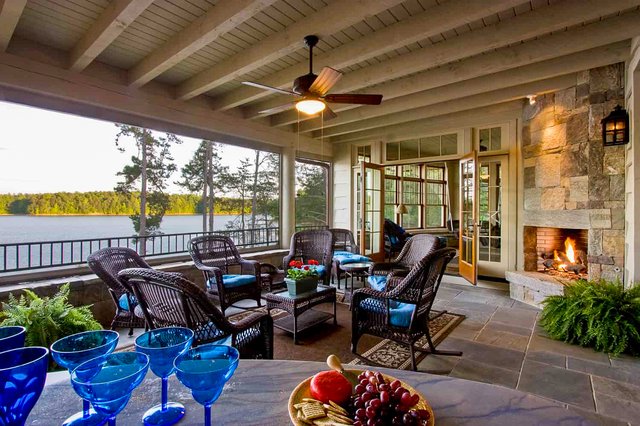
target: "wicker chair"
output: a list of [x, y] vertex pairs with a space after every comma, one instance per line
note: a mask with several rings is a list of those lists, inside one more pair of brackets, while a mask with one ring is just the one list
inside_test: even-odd
[[[196, 266], [203, 274], [208, 293], [218, 299], [223, 313], [234, 303], [240, 300], [249, 299], [255, 299], [259, 308], [261, 305], [261, 284], [260, 267], [258, 262], [246, 260], [241, 257], [233, 241], [228, 237], [220, 235], [207, 235], [190, 239], [189, 244], [189, 252]], [[239, 266], [241, 275], [230, 274], [229, 270], [230, 266]]]
[[443, 247], [441, 240], [435, 236], [427, 234], [418, 234], [409, 239], [397, 257], [389, 262], [373, 263], [369, 269], [369, 274], [368, 283], [373, 288], [381, 291], [384, 289], [383, 285], [393, 286], [418, 262], [428, 254], [433, 251]]
[[384, 224], [384, 234], [385, 254], [389, 259], [401, 251], [406, 243], [412, 236], [412, 234], [408, 233], [399, 225], [389, 219], [385, 219]]
[[89, 255], [88, 260], [88, 265], [93, 272], [107, 285], [109, 293], [115, 305], [116, 312], [111, 324], [111, 329], [118, 327], [130, 327], [129, 336], [133, 335], [133, 328], [141, 327], [145, 327], [145, 321], [143, 316], [136, 315], [135, 310], [137, 303], [130, 288], [118, 278], [118, 272], [128, 268], [151, 268], [134, 250], [122, 247], [112, 247], [101, 249]]
[[209, 299], [204, 291], [197, 285], [180, 275], [145, 269], [134, 268], [121, 271], [119, 276], [132, 287], [151, 329], [172, 326], [188, 327], [194, 331], [194, 346], [220, 340], [231, 336], [231, 344], [238, 349], [242, 358], [254, 358], [273, 359], [273, 319], [266, 313], [252, 312], [246, 317], [235, 323], [230, 322], [223, 314]]
[[[347, 229], [335, 229], [329, 229], [333, 236], [333, 252], [331, 282], [336, 276], [338, 288], [340, 288], [340, 280], [343, 271], [340, 268], [341, 263], [343, 256], [336, 257], [335, 252], [346, 252], [355, 255], [359, 255], [360, 249], [358, 245], [356, 244], [353, 233]], [[364, 256], [360, 257], [356, 256], [357, 261], [364, 261]]]
[[315, 260], [319, 262], [319, 266], [323, 266], [320, 276], [324, 285], [328, 285], [331, 272], [333, 239], [332, 233], [328, 230], [305, 230], [294, 233], [291, 238], [290, 251], [288, 255], [283, 257], [283, 267], [285, 275], [291, 260], [302, 260], [305, 264], [310, 260]]
[[[357, 344], [362, 335], [367, 334], [391, 340], [409, 346], [413, 371], [417, 370], [415, 358], [415, 350], [432, 354], [461, 356], [462, 352], [436, 350], [429, 332], [429, 321], [443, 314], [431, 315], [431, 309], [447, 264], [456, 254], [456, 249], [446, 248], [428, 253], [422, 260], [418, 261], [408, 274], [391, 291], [383, 292], [368, 288], [359, 289], [354, 292], [351, 305], [352, 313], [352, 335], [351, 350], [358, 357], [370, 363], [376, 364], [357, 353]], [[429, 347], [428, 351], [414, 345], [424, 335]]]

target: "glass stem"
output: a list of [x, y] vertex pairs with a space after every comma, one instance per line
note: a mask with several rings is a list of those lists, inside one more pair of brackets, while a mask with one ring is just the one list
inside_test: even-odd
[[210, 404], [204, 406], [205, 415], [204, 420], [204, 426], [211, 426], [211, 406]]
[[162, 383], [161, 404], [161, 411], [164, 411], [163, 412], [167, 410], [168, 388], [168, 377], [163, 377], [162, 379]]
[[90, 417], [90, 403], [88, 400], [84, 399], [83, 400], [83, 418], [86, 419]]
[[116, 418], [115, 416], [108, 418], [108, 425], [111, 426], [116, 426]]

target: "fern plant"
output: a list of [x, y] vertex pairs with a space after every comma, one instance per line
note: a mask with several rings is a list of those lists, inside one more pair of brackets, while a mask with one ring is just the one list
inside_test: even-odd
[[544, 307], [541, 317], [541, 324], [552, 338], [570, 343], [588, 347], [615, 355], [625, 353], [640, 356], [640, 285], [626, 290], [620, 282], [579, 280], [566, 288], [564, 295], [547, 297], [544, 302]]
[[2, 303], [3, 312], [0, 312], [1, 325], [6, 326], [17, 325], [26, 327], [25, 345], [30, 346], [42, 346], [47, 347], [60, 338], [73, 334], [85, 331], [102, 329], [102, 325], [95, 320], [89, 306], [75, 307], [68, 302], [70, 288], [69, 284], [64, 284], [53, 297], [40, 297], [30, 290], [25, 289], [24, 294], [17, 298], [10, 293], [7, 303]]

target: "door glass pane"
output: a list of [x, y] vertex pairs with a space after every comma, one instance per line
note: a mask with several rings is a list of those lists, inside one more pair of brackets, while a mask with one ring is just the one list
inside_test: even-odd
[[381, 215], [383, 215], [382, 194], [382, 180], [383, 174], [381, 170], [370, 168], [365, 168], [365, 186], [364, 190], [365, 200], [365, 241], [364, 248], [365, 254], [378, 253], [380, 249], [382, 242]]
[[480, 178], [479, 209], [479, 219], [480, 223], [479, 238], [479, 256], [480, 260], [492, 262], [501, 262], [502, 234], [502, 169], [500, 161], [482, 161], [479, 168]]

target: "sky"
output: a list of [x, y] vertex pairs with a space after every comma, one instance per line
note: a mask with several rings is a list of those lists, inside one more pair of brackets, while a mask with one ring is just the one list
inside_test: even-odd
[[[118, 180], [116, 175], [136, 152], [132, 140], [122, 145], [130, 148], [124, 153], [119, 152], [115, 145], [115, 137], [119, 130], [113, 123], [0, 101], [0, 193], [34, 193], [57, 192], [112, 191]], [[170, 180], [168, 192], [181, 193], [186, 191], [172, 183], [179, 178], [179, 170], [193, 155], [201, 140], [181, 136], [183, 144], [174, 146], [171, 150], [178, 168]], [[250, 155], [253, 151], [245, 148], [223, 145], [222, 162], [232, 170], [237, 168], [241, 159]]]

